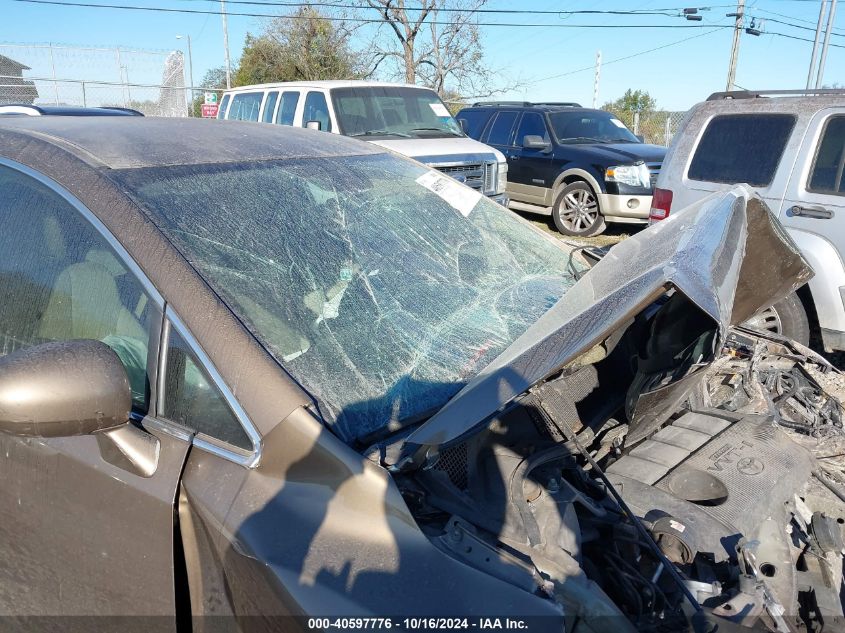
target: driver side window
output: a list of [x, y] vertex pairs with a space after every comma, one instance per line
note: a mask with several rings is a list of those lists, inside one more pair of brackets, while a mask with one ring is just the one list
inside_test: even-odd
[[38, 180], [8, 167], [0, 166], [0, 314], [0, 356], [41, 343], [78, 339], [90, 339], [102, 341], [114, 350], [126, 368], [132, 392], [133, 409], [142, 413], [148, 411], [149, 385], [147, 362], [150, 335], [160, 317], [159, 310], [97, 229], [66, 199]]

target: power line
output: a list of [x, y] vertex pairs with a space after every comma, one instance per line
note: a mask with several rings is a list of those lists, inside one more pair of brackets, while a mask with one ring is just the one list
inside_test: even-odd
[[[713, 25], [695, 24], [550, 24], [526, 23], [490, 22], [473, 23], [478, 26], [518, 28], [562, 28], [617, 29], [621, 28], [654, 29], [670, 28], [675, 29], [692, 29], [709, 28]], [[205, 15], [223, 15], [221, 11], [198, 9], [189, 9], [106, 4], [98, 4], [83, 2], [73, 2], [61, 0], [14, 0], [12, 1], [32, 4], [71, 7], [140, 11], [168, 13], [196, 14]], [[283, 15], [263, 13], [231, 12], [227, 11], [225, 15], [232, 16], [289, 19], [324, 20], [328, 21], [362, 23], [380, 24], [385, 21], [379, 18], [356, 18], [344, 17]], [[427, 21], [426, 24], [448, 26], [454, 23], [446, 21]]]
[[[705, 36], [729, 28], [734, 28], [731, 26], [720, 26], [704, 33], [699, 34], [652, 48], [604, 62], [603, 65], [607, 65], [623, 61], [690, 41], [690, 40]], [[594, 69], [594, 64], [583, 68], [563, 73], [532, 80], [537, 83], [549, 80], [563, 77]]]
[[[814, 43], [814, 40], [777, 32], [766, 31], [761, 34], [764, 35], [771, 35], [806, 42]], [[845, 45], [829, 43], [829, 47], [845, 48]], [[798, 0], [791, 0], [796, 1]]]
[[[777, 18], [758, 18], [757, 19], [775, 23], [792, 27], [793, 28], [815, 32], [816, 29], [801, 25], [799, 25], [776, 19]], [[845, 37], [845, 34], [842, 34], [833, 32], [830, 34], [841, 37]]]
[[[611, 15], [637, 16], [660, 15], [670, 17], [682, 17], [684, 9], [690, 7], [620, 10], [552, 10], [498, 9], [484, 8], [470, 9], [441, 7], [431, 11], [439, 13], [503, 14], [518, 15]], [[300, 7], [337, 8], [359, 10], [374, 10], [381, 11], [380, 7], [368, 5], [352, 6], [337, 2], [294, 2], [279, 0], [227, 0], [229, 4], [240, 5], [279, 7]], [[699, 11], [715, 8], [729, 7], [733, 5], [715, 5], [717, 6], [696, 7]], [[403, 7], [404, 11], [420, 12], [424, 9], [420, 7]], [[180, 0], [184, 2], [211, 2], [214, 0]]]

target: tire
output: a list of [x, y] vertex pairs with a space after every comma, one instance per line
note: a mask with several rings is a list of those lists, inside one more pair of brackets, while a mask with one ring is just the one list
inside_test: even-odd
[[557, 229], [564, 235], [580, 237], [589, 237], [597, 235], [603, 232], [605, 228], [605, 223], [596, 194], [586, 182], [578, 181], [566, 186], [556, 197], [552, 211], [552, 216]]
[[810, 332], [809, 320], [803, 305], [797, 294], [793, 292], [785, 298], [771, 306], [760, 311], [742, 324], [750, 327], [780, 334], [805, 346], [809, 346]]

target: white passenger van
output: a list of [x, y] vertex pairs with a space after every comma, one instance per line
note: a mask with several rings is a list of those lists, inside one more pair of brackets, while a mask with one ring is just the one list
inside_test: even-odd
[[467, 136], [435, 92], [429, 89], [411, 85], [363, 81], [312, 81], [308, 82], [291, 82], [245, 86], [226, 91], [221, 100], [217, 118], [306, 127], [360, 138], [422, 162], [479, 191], [499, 203], [506, 204], [507, 162], [502, 153]]

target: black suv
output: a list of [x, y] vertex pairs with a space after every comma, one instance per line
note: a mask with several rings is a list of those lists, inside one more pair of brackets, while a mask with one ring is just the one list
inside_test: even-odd
[[469, 136], [494, 147], [506, 155], [509, 168], [507, 192], [512, 209], [552, 215], [557, 228], [565, 235], [590, 236], [603, 232], [606, 222], [643, 223], [648, 221], [652, 191], [666, 151], [664, 147], [645, 144], [611, 112], [585, 108], [576, 103], [482, 102], [461, 110], [456, 117]]

